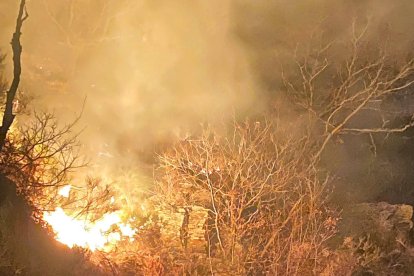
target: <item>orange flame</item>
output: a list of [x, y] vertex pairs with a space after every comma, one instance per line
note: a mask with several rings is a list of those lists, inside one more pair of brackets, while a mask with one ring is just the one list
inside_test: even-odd
[[[118, 241], [124, 240], [133, 241], [137, 230], [128, 223], [124, 223], [122, 218], [125, 218], [125, 213], [121, 210], [105, 213], [97, 220], [91, 221], [84, 218], [76, 218], [69, 215], [60, 207], [56, 207], [53, 212], [43, 212], [43, 220], [51, 226], [55, 234], [55, 239], [71, 248], [75, 246], [86, 248], [92, 251], [101, 250], [108, 252], [112, 250]], [[71, 192], [72, 186], [68, 184], [59, 189], [58, 194], [59, 195], [64, 198], [69, 198]], [[114, 204], [116, 198], [112, 197], [110, 203]]]
[[122, 223], [122, 211], [118, 211], [104, 214], [100, 219], [93, 222], [83, 219], [76, 219], [66, 214], [62, 208], [58, 207], [52, 212], [43, 212], [43, 218], [53, 229], [56, 235], [56, 240], [70, 247], [77, 246], [87, 248], [92, 251], [99, 250], [110, 251], [117, 242], [124, 238], [133, 241], [133, 237], [136, 233], [136, 230], [127, 223]]

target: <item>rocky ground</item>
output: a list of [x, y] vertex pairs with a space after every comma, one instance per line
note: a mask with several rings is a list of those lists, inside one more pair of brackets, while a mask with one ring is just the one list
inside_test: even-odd
[[[342, 212], [337, 234], [330, 242], [330, 246], [335, 249], [338, 254], [353, 255], [352, 259], [353, 275], [397, 275], [414, 275], [414, 266], [411, 260], [414, 256], [414, 250], [411, 245], [414, 237], [413, 228], [413, 206], [403, 204], [395, 205], [384, 202], [377, 203], [362, 203], [347, 207]], [[0, 275], [97, 275], [97, 271], [85, 264], [81, 253], [64, 247], [48, 235], [44, 228], [34, 222], [30, 215], [29, 209], [24, 201], [16, 195], [12, 182], [1, 176], [0, 186]], [[169, 239], [176, 242], [177, 247], [186, 246], [194, 252], [202, 252], [204, 234], [203, 227], [206, 217], [206, 210], [196, 207], [186, 210], [171, 210], [159, 207], [158, 211], [161, 219], [164, 215], [169, 222], [161, 233]]]

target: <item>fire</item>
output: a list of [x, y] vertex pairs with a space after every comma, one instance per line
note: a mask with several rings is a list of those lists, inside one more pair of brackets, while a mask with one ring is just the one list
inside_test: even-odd
[[83, 219], [77, 219], [67, 215], [63, 209], [58, 207], [52, 212], [44, 212], [43, 218], [53, 229], [56, 235], [55, 238], [60, 242], [70, 247], [71, 248], [75, 246], [86, 248], [92, 251], [99, 250], [110, 251], [116, 243], [123, 239], [127, 239], [133, 242], [133, 237], [136, 233], [136, 230], [127, 223], [122, 223], [122, 210], [104, 214], [100, 219], [93, 222]]
[[62, 196], [63, 197], [64, 197], [68, 198], [70, 194], [71, 186], [72, 185], [67, 185], [63, 187], [58, 191], [58, 194]]

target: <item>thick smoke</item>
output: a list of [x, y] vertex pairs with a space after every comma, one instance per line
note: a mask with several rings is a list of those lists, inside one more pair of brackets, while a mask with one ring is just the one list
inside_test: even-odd
[[[302, 0], [298, 1], [278, 0], [215, 0], [211, 1], [129, 0], [32, 0], [28, 2], [29, 19], [24, 26], [23, 43], [23, 91], [34, 96], [31, 107], [53, 109], [61, 120], [72, 120], [81, 110], [85, 97], [86, 102], [79, 128], [86, 127], [81, 137], [85, 150], [92, 158], [93, 162], [118, 165], [134, 163], [148, 152], [152, 152], [154, 145], [185, 137], [202, 122], [223, 122], [234, 117], [263, 111], [281, 94], [280, 65], [284, 59], [297, 45], [306, 44], [311, 33], [317, 28], [323, 29], [323, 39], [327, 41], [344, 39], [354, 19], [370, 24], [369, 38], [374, 42], [386, 40], [396, 59], [403, 58], [399, 53], [405, 53], [413, 46], [412, 17], [414, 3], [409, 0], [392, 1]], [[0, 39], [3, 50], [10, 54], [8, 44], [12, 33], [18, 0], [1, 0], [0, 7], [1, 28]], [[282, 117], [294, 122], [297, 118], [286, 103], [278, 106]], [[354, 158], [344, 150], [342, 163]]]
[[[236, 112], [242, 112], [253, 105], [257, 109], [254, 82], [243, 47], [232, 32], [232, 9], [230, 1], [205, 2], [201, 1], [55, 1], [29, 1], [28, 9], [30, 17], [25, 26], [23, 38], [24, 50], [23, 89], [27, 89], [34, 97], [33, 106], [54, 109], [59, 117], [69, 119], [81, 111], [83, 100], [87, 98], [80, 126], [87, 126], [81, 138], [91, 152], [102, 156], [133, 155], [158, 142], [177, 136], [183, 137], [189, 129], [204, 121], [227, 120]], [[7, 10], [9, 11], [7, 28], [2, 32], [3, 46], [12, 33], [14, 9], [13, 1], [8, 1]]]

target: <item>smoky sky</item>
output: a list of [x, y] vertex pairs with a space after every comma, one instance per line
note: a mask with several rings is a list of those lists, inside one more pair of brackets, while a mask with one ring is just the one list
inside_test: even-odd
[[[279, 0], [214, 0], [210, 1], [168, 0], [29, 0], [27, 7], [30, 17], [25, 23], [23, 37], [23, 73], [21, 91], [33, 95], [32, 108], [53, 110], [62, 121], [73, 119], [82, 110], [82, 103], [86, 99], [85, 108], [78, 128], [85, 128], [81, 136], [83, 146], [91, 155], [109, 159], [115, 156], [122, 156], [129, 160], [139, 152], [159, 142], [185, 136], [201, 123], [206, 122], [214, 123], [232, 119], [237, 114], [242, 116], [258, 113], [266, 109], [273, 96], [280, 93], [280, 63], [285, 53], [291, 51], [296, 45], [306, 43], [311, 32], [318, 26], [323, 29], [324, 40], [340, 40], [349, 30], [350, 25], [354, 19], [372, 21], [372, 40], [384, 39], [385, 32], [391, 48], [398, 52], [412, 45], [411, 27], [414, 4], [409, 0], [390, 1], [380, 0], [376, 1], [308, 0], [289, 1]], [[9, 43], [13, 30], [18, 0], [2, 0], [0, 4], [0, 41], [2, 51], [10, 54]], [[9, 58], [6, 65], [10, 77], [11, 62]]]

